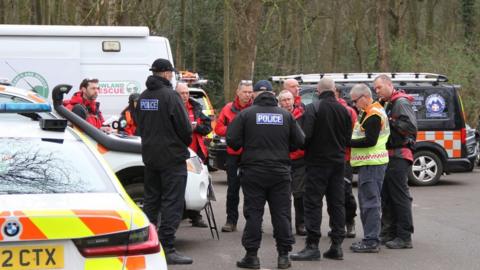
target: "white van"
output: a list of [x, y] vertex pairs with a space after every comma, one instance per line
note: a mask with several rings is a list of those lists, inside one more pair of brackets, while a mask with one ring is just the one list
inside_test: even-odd
[[105, 119], [118, 116], [128, 102], [128, 96], [135, 92], [142, 92], [145, 88], [146, 77], [151, 74], [149, 68], [155, 59], [160, 58], [168, 59], [173, 63], [169, 41], [166, 37], [150, 36], [148, 27], [100, 26], [61, 26], [39, 25], [0, 25], [0, 78], [7, 78], [13, 86], [25, 89], [32, 89], [50, 101], [53, 87], [59, 84], [70, 84], [75, 87], [70, 95], [75, 92], [83, 78], [98, 78], [100, 89], [98, 100], [101, 104], [100, 108], [104, 115]]

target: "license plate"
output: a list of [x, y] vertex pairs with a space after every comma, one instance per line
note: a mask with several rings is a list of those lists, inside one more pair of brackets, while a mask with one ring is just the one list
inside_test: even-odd
[[60, 245], [53, 246], [48, 245], [46, 246], [32, 246], [10, 247], [0, 247], [0, 269], [12, 269], [16, 270], [31, 269], [56, 269], [64, 267], [64, 247]]

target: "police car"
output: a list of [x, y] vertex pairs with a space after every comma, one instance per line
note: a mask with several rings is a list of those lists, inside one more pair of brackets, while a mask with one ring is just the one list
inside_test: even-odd
[[[64, 117], [68, 120], [74, 123], [74, 128], [78, 134], [82, 134], [86, 140], [90, 142], [102, 155], [118, 178], [132, 199], [141, 207], [143, 206], [143, 180], [144, 166], [141, 156], [140, 137], [127, 137], [116, 134], [106, 134], [94, 128], [85, 121], [64, 108], [61, 104], [61, 100], [66, 92], [60, 92], [57, 87], [57, 100], [64, 113], [60, 114], [53, 112], [56, 117]], [[190, 151], [190, 157], [187, 161], [188, 176], [185, 197], [186, 209], [197, 210], [203, 209], [209, 203], [209, 198], [213, 197], [213, 190], [210, 185], [211, 182], [207, 167], [202, 162], [200, 158], [192, 151]], [[0, 85], [0, 97], [15, 102], [47, 103], [47, 101], [35, 92], [17, 88], [6, 85]]]
[[[448, 79], [445, 75], [428, 73], [384, 73], [391, 77], [395, 88], [400, 89], [413, 96], [414, 100], [412, 105], [417, 118], [418, 131], [414, 155], [414, 161], [411, 172], [409, 172], [409, 183], [417, 185], [435, 185], [444, 173], [448, 174], [454, 172], [471, 171], [474, 167], [475, 160], [478, 154], [474, 132], [470, 132], [466, 122], [461, 97], [461, 86], [448, 83]], [[275, 82], [281, 82], [288, 78], [298, 79], [302, 88], [300, 93], [303, 103], [307, 104], [317, 99], [316, 90], [316, 84], [324, 75], [335, 79], [337, 89], [341, 90], [343, 98], [348, 101], [350, 89], [357, 83], [366, 83], [372, 90], [373, 95], [377, 96], [372, 87], [373, 79], [380, 73], [320, 73], [318, 74], [303, 74], [283, 76], [274, 76], [270, 79]]]
[[0, 85], [0, 178], [0, 265], [2, 270], [68, 269], [96, 270], [101, 269], [167, 269], [164, 253], [158, 240], [156, 229], [133, 201], [129, 197], [111, 169], [85, 135], [67, 126], [66, 120], [56, 118], [51, 112], [51, 106], [31, 91], [27, 94], [37, 103], [18, 103], [26, 100], [5, 93], [12, 90]]

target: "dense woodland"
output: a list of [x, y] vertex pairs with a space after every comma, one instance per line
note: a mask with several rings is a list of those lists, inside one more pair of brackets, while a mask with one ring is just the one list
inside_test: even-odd
[[480, 50], [480, 0], [243, 0], [157, 0], [0, 0], [0, 24], [112, 25], [147, 25], [153, 34], [167, 36], [170, 40], [177, 68], [196, 71], [210, 79], [210, 83], [205, 87], [217, 109], [232, 98], [237, 82], [242, 79], [263, 79], [273, 75], [328, 72], [367, 72], [376, 71], [409, 72], [428, 72], [446, 74], [452, 82], [463, 86], [463, 99], [469, 122], [475, 126], [480, 112]]

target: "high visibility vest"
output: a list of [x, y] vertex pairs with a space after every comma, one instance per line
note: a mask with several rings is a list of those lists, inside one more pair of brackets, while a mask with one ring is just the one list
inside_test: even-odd
[[355, 125], [352, 135], [352, 139], [358, 139], [365, 138], [365, 131], [362, 127], [363, 123], [372, 115], [376, 115], [380, 116], [381, 120], [381, 128], [379, 136], [376, 145], [371, 147], [365, 148], [351, 148], [351, 157], [350, 162], [352, 167], [364, 166], [369, 165], [380, 165], [387, 164], [389, 160], [388, 150], [386, 148], [386, 144], [388, 140], [390, 133], [389, 123], [388, 118], [384, 109], [377, 101], [368, 107], [365, 111], [366, 115], [361, 123], [357, 122]]

